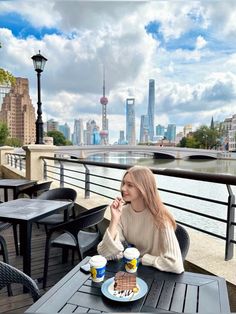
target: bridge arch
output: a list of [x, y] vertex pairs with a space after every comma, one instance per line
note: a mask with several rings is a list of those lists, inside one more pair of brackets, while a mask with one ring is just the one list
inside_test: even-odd
[[175, 156], [171, 155], [171, 154], [162, 153], [158, 152], [159, 153], [155, 152], [154, 151], [153, 158], [156, 159], [175, 159]]
[[193, 160], [198, 159], [213, 160], [217, 159], [216, 157], [207, 155], [191, 155], [187, 156], [183, 159], [188, 159]]

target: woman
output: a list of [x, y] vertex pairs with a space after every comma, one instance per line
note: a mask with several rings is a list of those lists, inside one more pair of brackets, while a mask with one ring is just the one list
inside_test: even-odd
[[110, 224], [105, 233], [103, 239], [98, 246], [98, 253], [102, 255], [108, 259], [112, 259], [121, 257], [124, 250], [123, 242], [125, 241], [133, 245], [140, 251], [141, 261], [142, 265], [150, 265], [162, 271], [180, 273], [184, 271], [181, 253], [178, 241], [175, 235], [176, 222], [161, 200], [158, 192], [154, 175], [149, 168], [140, 166], [133, 166], [125, 172], [121, 185], [121, 191], [122, 197], [117, 197], [110, 206], [111, 214]]

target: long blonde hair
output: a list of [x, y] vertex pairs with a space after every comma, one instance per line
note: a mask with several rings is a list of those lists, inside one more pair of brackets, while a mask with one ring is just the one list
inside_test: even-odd
[[145, 205], [151, 212], [154, 218], [155, 222], [158, 227], [164, 227], [167, 221], [172, 225], [175, 230], [176, 226], [176, 223], [174, 218], [163, 203], [159, 195], [156, 182], [155, 177], [151, 170], [147, 167], [141, 166], [133, 166], [127, 170], [123, 177], [121, 184], [122, 189], [124, 177], [128, 174], [130, 174], [131, 181], [140, 192], [144, 201]]

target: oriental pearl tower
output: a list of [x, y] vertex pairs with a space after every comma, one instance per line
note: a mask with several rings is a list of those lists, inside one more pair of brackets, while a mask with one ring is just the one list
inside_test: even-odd
[[107, 106], [108, 100], [106, 96], [105, 95], [105, 70], [103, 66], [103, 96], [100, 98], [100, 102], [102, 106], [102, 129], [100, 132], [101, 141], [101, 145], [107, 145], [108, 143], [108, 127], [107, 110]]

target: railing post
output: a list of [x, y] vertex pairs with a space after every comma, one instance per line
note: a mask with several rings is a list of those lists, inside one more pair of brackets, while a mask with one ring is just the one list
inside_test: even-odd
[[22, 170], [22, 157], [19, 157], [19, 169]]
[[15, 164], [14, 166], [17, 170], [17, 158], [19, 158], [15, 155], [13, 155], [14, 157], [14, 164]]
[[228, 201], [227, 220], [226, 232], [226, 236], [225, 255], [225, 260], [227, 261], [233, 258], [234, 252], [234, 244], [230, 241], [234, 239], [234, 225], [231, 223], [234, 222], [235, 216], [235, 210], [233, 206], [235, 203], [235, 196], [232, 191], [231, 187], [228, 185], [227, 184], [228, 194], [229, 192]]
[[43, 160], [43, 177], [46, 181], [47, 179], [47, 163], [44, 158], [42, 158]]
[[64, 166], [63, 162], [60, 161], [60, 187], [64, 187]]
[[88, 167], [84, 164], [85, 170], [86, 168], [85, 175], [85, 199], [91, 198], [90, 197], [90, 171]]

